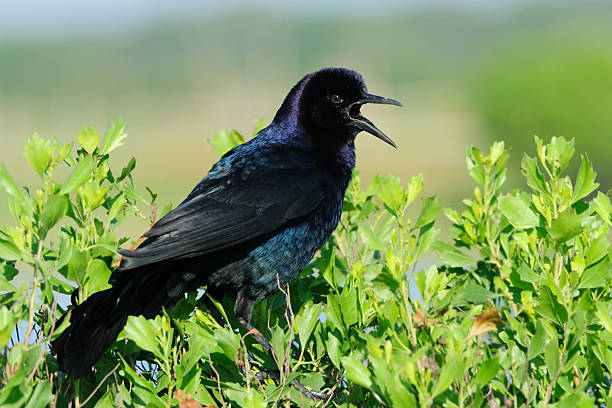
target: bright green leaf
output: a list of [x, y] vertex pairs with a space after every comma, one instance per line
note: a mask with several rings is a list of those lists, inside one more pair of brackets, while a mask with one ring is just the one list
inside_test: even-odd
[[351, 381], [364, 387], [368, 388], [372, 386], [372, 381], [370, 377], [370, 372], [365, 366], [363, 362], [354, 354], [349, 354], [351, 355], [341, 358], [342, 364], [346, 371], [346, 377]]
[[105, 155], [111, 152], [122, 145], [127, 135], [124, 130], [126, 123], [121, 119], [117, 119], [110, 124], [106, 132], [105, 137], [100, 147], [100, 154]]
[[129, 316], [125, 328], [125, 333], [127, 338], [133, 341], [142, 349], [151, 352], [157, 356], [161, 356], [162, 352], [161, 348], [157, 341], [156, 336], [158, 330], [156, 326], [156, 321], [147, 319], [143, 316]]
[[24, 145], [24, 153], [31, 167], [41, 176], [42, 176], [51, 163], [54, 150], [49, 139], [44, 139], [35, 134], [27, 140]]
[[593, 170], [591, 163], [586, 155], [581, 155], [581, 160], [582, 162], [578, 174], [573, 192], [572, 199], [572, 204], [579, 200], [585, 197], [595, 190], [600, 184], [594, 182], [597, 174]]
[[418, 228], [422, 227], [434, 221], [437, 215], [442, 208], [438, 203], [436, 195], [425, 199], [424, 201], [423, 208], [416, 221], [412, 229], [414, 230]]
[[463, 364], [462, 362], [455, 358], [449, 358], [446, 362], [442, 367], [438, 379], [436, 383], [433, 391], [432, 396], [436, 396], [447, 390], [451, 385], [458, 377], [464, 373]]
[[46, 233], [57, 224], [66, 213], [68, 209], [69, 199], [64, 195], [54, 195], [50, 196], [44, 207], [40, 217], [40, 220], [42, 224], [43, 230]]
[[440, 263], [446, 265], [453, 267], [463, 267], [477, 262], [477, 260], [468, 255], [464, 254], [453, 246], [440, 241], [436, 241], [432, 246], [433, 250], [438, 254]]
[[582, 272], [578, 289], [589, 288], [596, 288], [605, 286], [612, 279], [612, 266], [609, 257], [606, 256], [598, 262], [590, 266]]
[[85, 127], [79, 131], [77, 138], [79, 142], [83, 147], [87, 153], [92, 154], [98, 145], [100, 141], [100, 137], [99, 133], [95, 131], [92, 127]]
[[485, 361], [478, 369], [477, 373], [474, 380], [478, 385], [482, 387], [489, 384], [490, 381], [495, 378], [500, 368], [500, 365], [497, 357], [495, 357]]
[[3, 349], [7, 344], [10, 339], [13, 332], [18, 319], [5, 305], [0, 308], [0, 349]]
[[306, 344], [319, 319], [321, 312], [321, 308], [320, 304], [314, 304], [310, 299], [303, 307], [301, 312], [296, 316], [295, 320], [299, 339], [302, 347], [306, 347]]
[[67, 194], [73, 191], [85, 183], [88, 179], [92, 177], [94, 168], [95, 170], [95, 161], [90, 157], [86, 157], [80, 160], [60, 190], [58, 194], [61, 195]]
[[568, 207], [567, 209], [560, 213], [558, 217], [552, 220], [551, 228], [550, 229], [551, 237], [556, 241], [560, 243], [565, 242], [579, 234], [584, 230], [584, 225], [588, 217], [587, 213], [577, 214], [575, 210], [571, 207]]
[[539, 223], [539, 217], [534, 213], [526, 202], [519, 196], [506, 195], [500, 198], [499, 201], [500, 210], [512, 225], [517, 229], [524, 229], [536, 227]]

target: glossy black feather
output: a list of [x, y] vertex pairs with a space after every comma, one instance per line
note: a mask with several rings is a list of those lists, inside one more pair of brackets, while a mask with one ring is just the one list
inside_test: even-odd
[[357, 72], [330, 67], [307, 75], [291, 89], [271, 123], [252, 140], [233, 149], [221, 158], [181, 204], [152, 226], [140, 247], [134, 250], [121, 250], [124, 259], [110, 277], [111, 288], [92, 295], [69, 313], [70, 325], [52, 345], [61, 369], [78, 378], [85, 374], [116, 338], [130, 315], [154, 316], [165, 306], [171, 305], [187, 293], [205, 284], [208, 294], [218, 298], [227, 295], [236, 298], [235, 316], [248, 331], [254, 302], [264, 298], [295, 279], [336, 227], [340, 219], [344, 195], [355, 164], [354, 138], [363, 129], [388, 142], [388, 138], [358, 113], [360, 105], [369, 101], [376, 103], [399, 103], [368, 94], [362, 78]]
[[136, 250], [122, 250], [123, 261], [119, 270], [128, 270], [161, 261], [210, 253], [252, 240], [278, 229], [290, 221], [307, 215], [317, 208], [325, 196], [322, 184], [311, 160], [306, 153], [289, 152], [294, 160], [289, 161], [286, 149], [263, 149], [246, 157], [241, 154], [245, 146], [226, 156], [212, 169], [203, 186], [196, 187], [197, 192], [160, 220], [144, 236], [148, 238]]

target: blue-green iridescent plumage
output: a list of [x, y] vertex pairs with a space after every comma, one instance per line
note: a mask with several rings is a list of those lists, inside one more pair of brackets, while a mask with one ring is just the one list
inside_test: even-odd
[[182, 203], [160, 220], [145, 234], [146, 240], [135, 250], [121, 252], [123, 258], [120, 266], [110, 277], [111, 289], [94, 294], [72, 311], [70, 319], [71, 325], [52, 345], [61, 367], [75, 378], [84, 375], [115, 339], [129, 315], [154, 316], [164, 307], [179, 299], [187, 292], [206, 284], [208, 292], [217, 298], [227, 295], [237, 297], [236, 315], [249, 321], [253, 303], [264, 298], [295, 279], [335, 229], [340, 219], [344, 197], [355, 163], [354, 138], [363, 129], [388, 142], [394, 144], [359, 113], [361, 103], [399, 103], [368, 94], [363, 79], [355, 72], [347, 69], [329, 68], [309, 74], [291, 89], [271, 124], [251, 140], [235, 148], [222, 157]]

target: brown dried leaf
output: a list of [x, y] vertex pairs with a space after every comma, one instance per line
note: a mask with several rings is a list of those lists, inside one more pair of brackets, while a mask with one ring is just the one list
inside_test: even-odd
[[179, 389], [175, 391], [174, 396], [178, 401], [179, 399], [179, 408], [202, 408], [202, 406], [199, 402], [195, 401], [190, 393], [184, 394], [186, 393], [182, 390]]
[[187, 399], [179, 404], [179, 408], [202, 408], [202, 405], [196, 401], [192, 399]]
[[418, 361], [418, 363], [423, 369], [430, 370], [434, 376], [435, 376], [439, 369], [439, 366], [437, 362], [433, 359], [429, 357], [425, 357]]
[[576, 388], [580, 386], [580, 374], [576, 365], [574, 365], [573, 368], [573, 379], [574, 385]]
[[414, 320], [418, 328], [427, 327], [428, 325], [428, 318], [426, 314], [420, 309], [414, 314]]
[[470, 332], [467, 338], [480, 335], [489, 331], [493, 330], [497, 330], [497, 326], [501, 323], [501, 315], [499, 311], [493, 308], [491, 304], [489, 304], [489, 307], [480, 314], [474, 321], [470, 330]]

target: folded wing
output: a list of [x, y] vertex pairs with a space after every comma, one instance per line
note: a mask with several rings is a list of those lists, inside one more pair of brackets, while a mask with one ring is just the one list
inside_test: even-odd
[[[306, 216], [316, 209], [324, 198], [324, 192], [315, 170], [301, 164], [311, 162], [297, 157], [275, 161], [275, 156], [267, 153], [265, 163], [258, 160], [238, 160], [225, 157], [229, 164], [221, 162], [223, 173], [213, 170], [194, 190], [187, 200], [156, 223], [143, 235], [147, 238], [136, 250], [120, 250], [123, 260], [119, 269], [127, 270], [166, 260], [200, 255], [220, 250], [252, 240], [274, 231], [297, 219]], [[285, 163], [281, 166], [274, 166], [273, 163]]]

